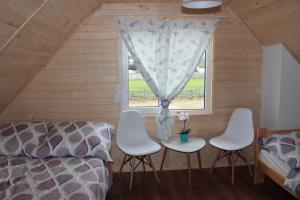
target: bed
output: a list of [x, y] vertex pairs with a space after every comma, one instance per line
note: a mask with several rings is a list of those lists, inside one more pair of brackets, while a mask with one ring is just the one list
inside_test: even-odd
[[109, 154], [109, 150], [111, 145], [111, 139], [114, 133], [114, 127], [106, 123], [84, 122], [19, 122], [0, 124], [0, 199], [23, 200], [50, 200], [54, 199], [58, 200], [62, 199], [75, 200], [104, 200], [112, 182], [111, 176], [112, 160]]
[[[299, 180], [300, 175], [299, 166], [295, 167], [291, 167], [289, 161], [286, 162], [286, 160], [279, 157], [271, 151], [270, 150], [267, 142], [274, 142], [274, 137], [278, 137], [281, 138], [275, 141], [282, 141], [290, 142], [286, 137], [288, 136], [298, 134], [296, 137], [299, 141], [300, 135], [300, 129], [279, 130], [275, 130], [259, 129], [256, 134], [256, 143], [255, 147], [256, 153], [255, 168], [254, 183], [263, 183], [265, 175], [272, 179], [276, 183], [299, 200], [300, 178]], [[299, 153], [299, 149], [297, 146], [298, 152], [297, 156], [300, 160]], [[293, 146], [300, 145], [299, 142]], [[290, 175], [294, 173], [293, 177]], [[285, 152], [285, 154], [289, 154]]]

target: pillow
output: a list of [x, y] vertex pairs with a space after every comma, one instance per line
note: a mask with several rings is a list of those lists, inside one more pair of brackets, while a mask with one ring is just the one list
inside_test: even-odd
[[38, 145], [41, 138], [47, 134], [47, 126], [46, 122], [14, 122], [10, 123], [0, 123], [0, 155], [7, 156], [19, 156], [21, 155], [30, 156], [34, 148]]
[[59, 122], [51, 123], [48, 127], [50, 132], [44, 137], [43, 137], [38, 147], [34, 151], [33, 156], [38, 158], [57, 157], [67, 157], [71, 156], [78, 157], [88, 157], [93, 156], [98, 157], [105, 161], [112, 161], [109, 152], [111, 145], [111, 139], [114, 132], [114, 128], [111, 124], [103, 123], [97, 123], [81, 121], [75, 122], [66, 122]]
[[300, 166], [300, 133], [296, 132], [292, 132], [288, 134], [276, 134], [266, 137], [264, 137], [262, 141], [263, 143], [263, 148], [270, 152], [273, 155], [284, 162], [293, 169], [299, 168]]

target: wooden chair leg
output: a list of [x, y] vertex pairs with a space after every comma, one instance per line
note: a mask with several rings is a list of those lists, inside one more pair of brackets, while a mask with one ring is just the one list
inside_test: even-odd
[[160, 168], [160, 170], [161, 172], [164, 164], [164, 163], [167, 152], [167, 148], [165, 148], [163, 155], [163, 157]]
[[231, 163], [232, 173], [231, 180], [231, 184], [234, 185], [235, 171], [234, 172], [235, 168], [235, 158], [234, 157], [235, 153], [234, 150], [231, 154]]
[[219, 150], [214, 161], [213, 162], [212, 166], [209, 172], [211, 174], [212, 173], [216, 163], [219, 159], [220, 155], [222, 154], [222, 150]]
[[202, 166], [201, 160], [201, 156], [200, 151], [197, 151], [197, 155], [199, 168], [200, 170]]
[[186, 153], [187, 158], [187, 162], [188, 174], [188, 180], [189, 188], [191, 191], [192, 186], [191, 177], [191, 166], [190, 157], [190, 153]]
[[135, 165], [135, 157], [133, 157], [133, 159], [132, 164], [130, 160], [131, 170], [130, 184], [129, 189], [131, 192], [132, 188], [133, 180], [133, 176]]
[[145, 165], [144, 160], [145, 156], [142, 156], [141, 159], [143, 170], [143, 172], [147, 171], [145, 169]]
[[125, 163], [127, 156], [128, 155], [124, 154], [123, 160], [120, 167], [119, 171], [119, 175], [121, 175], [121, 173], [125, 164]]
[[230, 168], [232, 166], [231, 161], [231, 153], [229, 152], [226, 156], [228, 163], [228, 167]]
[[242, 159], [247, 165], [251, 178], [253, 175], [250, 165], [247, 160], [244, 153], [241, 151], [238, 152], [239, 155]]
[[160, 182], [157, 174], [153, 163], [151, 158], [149, 154], [147, 157], [148, 157], [148, 161], [152, 169], [157, 182], [158, 184]]

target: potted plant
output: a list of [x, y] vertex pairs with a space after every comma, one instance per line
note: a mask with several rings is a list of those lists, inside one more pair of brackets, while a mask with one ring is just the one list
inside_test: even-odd
[[189, 138], [189, 134], [191, 130], [190, 128], [186, 128], [186, 123], [190, 118], [190, 117], [189, 113], [185, 111], [180, 111], [182, 112], [179, 112], [178, 116], [180, 121], [183, 121], [183, 129], [179, 132], [180, 136], [181, 143], [182, 142], [188, 142]]

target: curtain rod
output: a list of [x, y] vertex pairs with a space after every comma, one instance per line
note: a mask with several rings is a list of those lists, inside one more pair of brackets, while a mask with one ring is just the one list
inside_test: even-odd
[[227, 18], [227, 16], [221, 15], [208, 16], [200, 15], [184, 14], [173, 14], [175, 13], [159, 14], [160, 13], [156, 14], [121, 14], [105, 13], [99, 13], [96, 15], [101, 16], [132, 16], [144, 16], [163, 17], [197, 17], [212, 18], [210, 17], [217, 19]]

